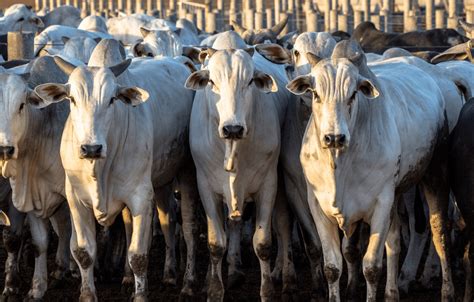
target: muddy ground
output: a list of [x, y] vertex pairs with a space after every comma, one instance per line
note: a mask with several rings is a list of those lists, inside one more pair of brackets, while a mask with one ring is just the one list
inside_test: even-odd
[[[163, 270], [164, 260], [164, 241], [162, 236], [155, 236], [152, 243], [151, 256], [148, 270], [149, 284], [149, 301], [179, 301], [180, 286], [176, 287], [166, 287], [160, 282]], [[260, 277], [258, 260], [249, 246], [248, 248], [242, 250], [243, 270], [246, 276], [244, 283], [239, 288], [226, 290], [225, 301], [259, 301], [259, 287]], [[119, 272], [103, 280], [96, 281], [99, 301], [129, 301], [129, 295], [121, 291], [121, 273]], [[311, 301], [311, 278], [307, 258], [297, 249], [294, 253], [294, 258], [298, 281], [298, 301]], [[54, 288], [50, 288], [45, 297], [44, 301], [78, 301], [80, 281], [69, 276]], [[21, 267], [20, 272], [22, 280], [20, 297], [14, 300], [21, 301], [25, 297], [29, 289], [34, 263], [33, 253], [29, 250], [27, 245], [24, 250], [22, 263], [30, 263]], [[201, 234], [198, 247], [197, 264], [198, 279], [200, 288], [202, 288], [206, 274], [209, 256], [205, 236]], [[438, 290], [413, 291], [408, 297], [402, 297], [402, 301], [440, 301], [439, 282], [435, 282], [435, 286]], [[54, 234], [50, 245], [49, 260], [50, 270], [54, 261], [54, 252], [56, 244], [56, 238]], [[4, 248], [0, 246], [0, 271], [4, 272], [4, 266], [6, 255]], [[358, 300], [364, 301], [365, 293], [364, 282], [361, 282]], [[275, 301], [281, 301], [280, 286], [276, 285]], [[205, 301], [206, 294], [202, 293], [194, 300], [199, 301]], [[381, 280], [379, 291], [383, 299], [383, 289], [385, 281]], [[4, 285], [4, 275], [0, 274], [0, 284]], [[343, 289], [346, 277], [344, 272], [341, 283]], [[178, 278], [178, 285], [182, 280], [182, 272]], [[276, 247], [274, 250], [273, 260], [276, 255]], [[100, 278], [98, 273], [96, 271], [96, 278]], [[222, 275], [226, 277], [226, 269]], [[323, 298], [318, 301], [327, 301]], [[463, 280], [458, 280], [458, 285]], [[178, 256], [179, 263], [179, 251]]]

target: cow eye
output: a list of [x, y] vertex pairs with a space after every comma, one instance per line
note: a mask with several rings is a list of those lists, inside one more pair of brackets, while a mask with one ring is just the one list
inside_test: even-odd
[[20, 22], [24, 21], [24, 17], [23, 17], [19, 19], [18, 18], [17, 22]]
[[112, 105], [114, 102], [116, 98], [114, 97], [112, 97], [109, 102], [109, 105]]
[[299, 56], [299, 52], [296, 50], [294, 50], [294, 54], [296, 58], [297, 57]]
[[75, 99], [71, 96], [69, 96], [69, 99], [72, 104], [76, 105], [76, 103]]
[[24, 108], [25, 103], [21, 103], [20, 107], [19, 108], [19, 112], [21, 113]]
[[252, 85], [252, 84], [254, 81], [254, 79], [252, 78], [249, 83], [248, 86]]
[[353, 101], [354, 101], [357, 93], [357, 91], [355, 91], [352, 95], [349, 100], [348, 105], [351, 106]]
[[313, 101], [318, 102], [316, 103], [321, 103], [321, 100], [319, 96], [316, 92], [315, 90], [311, 90], [311, 91], [313, 95]]

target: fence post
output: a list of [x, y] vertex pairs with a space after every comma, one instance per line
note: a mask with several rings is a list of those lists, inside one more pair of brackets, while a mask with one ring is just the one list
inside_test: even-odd
[[264, 4], [263, 0], [256, 0], [256, 4], [255, 9], [256, 9], [255, 18], [255, 29], [262, 29], [264, 25], [263, 23], [264, 19]]
[[364, 21], [370, 21], [371, 19], [371, 4], [370, 0], [364, 0], [363, 3]]
[[425, 10], [426, 14], [426, 28], [427, 30], [435, 28], [434, 27], [433, 19], [434, 15], [434, 0], [426, 0], [425, 2], [426, 6]]
[[84, 18], [89, 15], [87, 4], [87, 1], [86, 0], [82, 0], [81, 19], [82, 18]]
[[364, 12], [359, 10], [354, 10], [354, 29], [361, 23], [363, 22]]
[[392, 20], [392, 16], [389, 10], [387, 9], [383, 9], [381, 12], [382, 17], [383, 15], [384, 25], [384, 31], [387, 32], [392, 32], [393, 30]]
[[456, 0], [449, 0], [448, 3], [448, 14], [447, 27], [450, 28], [457, 28], [458, 23], [457, 16], [457, 11]]
[[338, 21], [337, 10], [335, 9], [334, 9], [330, 10], [329, 20], [330, 22], [329, 32], [333, 32], [338, 30], [338, 26], [337, 21]]
[[344, 31], [349, 33], [348, 15], [343, 13], [338, 15], [338, 30]]
[[245, 27], [248, 29], [253, 29], [255, 28], [254, 19], [254, 9], [249, 8], [244, 11], [245, 13]]
[[205, 13], [204, 13], [203, 9], [197, 9], [195, 10], [196, 18], [196, 25], [199, 29], [204, 30], [205, 28], [205, 22], [204, 17]]
[[418, 28], [417, 22], [417, 18], [416, 14], [414, 10], [410, 10], [410, 11], [405, 21], [406, 28], [405, 26], [404, 31], [405, 32], [416, 31]]
[[318, 13], [312, 10], [308, 11], [306, 11], [306, 31], [311, 32], [317, 32], [319, 31], [318, 24]]
[[274, 17], [275, 18], [274, 23], [277, 24], [279, 22], [280, 18], [281, 9], [280, 0], [274, 0], [274, 12], [275, 10]]
[[230, 0], [229, 17], [229, 25], [231, 21], [233, 21], [238, 22], [237, 13], [237, 5], [236, 0]]
[[216, 31], [216, 14], [213, 12], [209, 12], [207, 13], [206, 14], [206, 29], [205, 27], [206, 32], [212, 33]]
[[266, 28], [271, 28], [273, 25], [274, 24], [272, 18], [273, 20], [273, 13], [271, 8], [268, 8], [264, 11], [266, 11]]
[[436, 9], [435, 14], [435, 22], [436, 28], [444, 28], [445, 26], [445, 10], [442, 8], [438, 9]]
[[34, 59], [34, 39], [35, 33], [10, 32], [8, 32], [7, 37], [7, 52], [8, 60], [30, 59]]
[[330, 29], [330, 12], [332, 7], [331, 6], [332, 3], [331, 0], [325, 0], [324, 19], [324, 29], [325, 31], [329, 31]]

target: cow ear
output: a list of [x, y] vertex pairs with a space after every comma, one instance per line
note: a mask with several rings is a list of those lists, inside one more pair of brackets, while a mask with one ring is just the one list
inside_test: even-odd
[[136, 87], [119, 87], [116, 94], [116, 98], [121, 100], [124, 103], [128, 105], [135, 106], [139, 105], [147, 101], [149, 97], [149, 93], [146, 91], [140, 88]]
[[301, 95], [312, 89], [312, 81], [310, 76], [305, 75], [303, 76], [299, 76], [297, 77], [293, 80], [288, 83], [286, 87], [290, 92], [296, 95]]
[[259, 54], [269, 61], [274, 63], [279, 64], [291, 63], [291, 53], [287, 50], [281, 46], [277, 44], [260, 44], [255, 46], [255, 48]]
[[257, 70], [254, 71], [253, 80], [255, 86], [265, 93], [275, 92], [279, 91], [276, 83], [272, 76]]
[[140, 27], [140, 31], [142, 35], [142, 37], [146, 37], [151, 31], [151, 30], [144, 27]]
[[42, 20], [40, 20], [42, 19], [36, 16], [34, 16], [29, 19], [29, 22], [33, 24], [37, 27], [39, 28], [43, 28], [44, 26], [44, 24]]
[[204, 89], [207, 85], [209, 81], [209, 71], [207, 70], [202, 70], [194, 72], [187, 78], [185, 85], [186, 88], [189, 89], [195, 90]]
[[69, 97], [70, 89], [70, 84], [58, 84], [48, 83], [46, 84], [42, 84], [37, 86], [34, 91], [39, 98], [38, 98], [31, 94], [29, 94], [28, 103], [38, 108], [43, 108], [48, 106], [54, 103], [60, 102]]
[[378, 97], [379, 96], [379, 92], [376, 87], [375, 87], [371, 81], [365, 78], [361, 77], [358, 84], [358, 90], [363, 93], [365, 97], [369, 99], [374, 99]]
[[186, 46], [183, 46], [183, 50], [182, 55], [189, 58], [190, 59], [196, 64], [200, 64], [201, 63], [199, 60], [200, 51], [198, 48]]

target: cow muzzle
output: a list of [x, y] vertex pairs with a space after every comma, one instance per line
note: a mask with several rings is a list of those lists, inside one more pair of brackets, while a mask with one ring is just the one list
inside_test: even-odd
[[327, 134], [323, 136], [323, 146], [326, 148], [336, 149], [340, 149], [346, 147], [348, 142], [346, 135], [342, 134], [336, 134], [338, 135], [332, 134]]
[[2, 157], [3, 160], [7, 160], [12, 159], [13, 155], [14, 155], [15, 149], [13, 146], [0, 146], [0, 153]]
[[225, 125], [222, 130], [223, 136], [226, 139], [230, 139], [235, 140], [242, 139], [244, 134], [244, 127], [240, 125]]
[[83, 144], [85, 145], [81, 145], [80, 150], [80, 156], [81, 158], [90, 159], [98, 159], [102, 157], [102, 153], [103, 147], [102, 145], [87, 145]]

